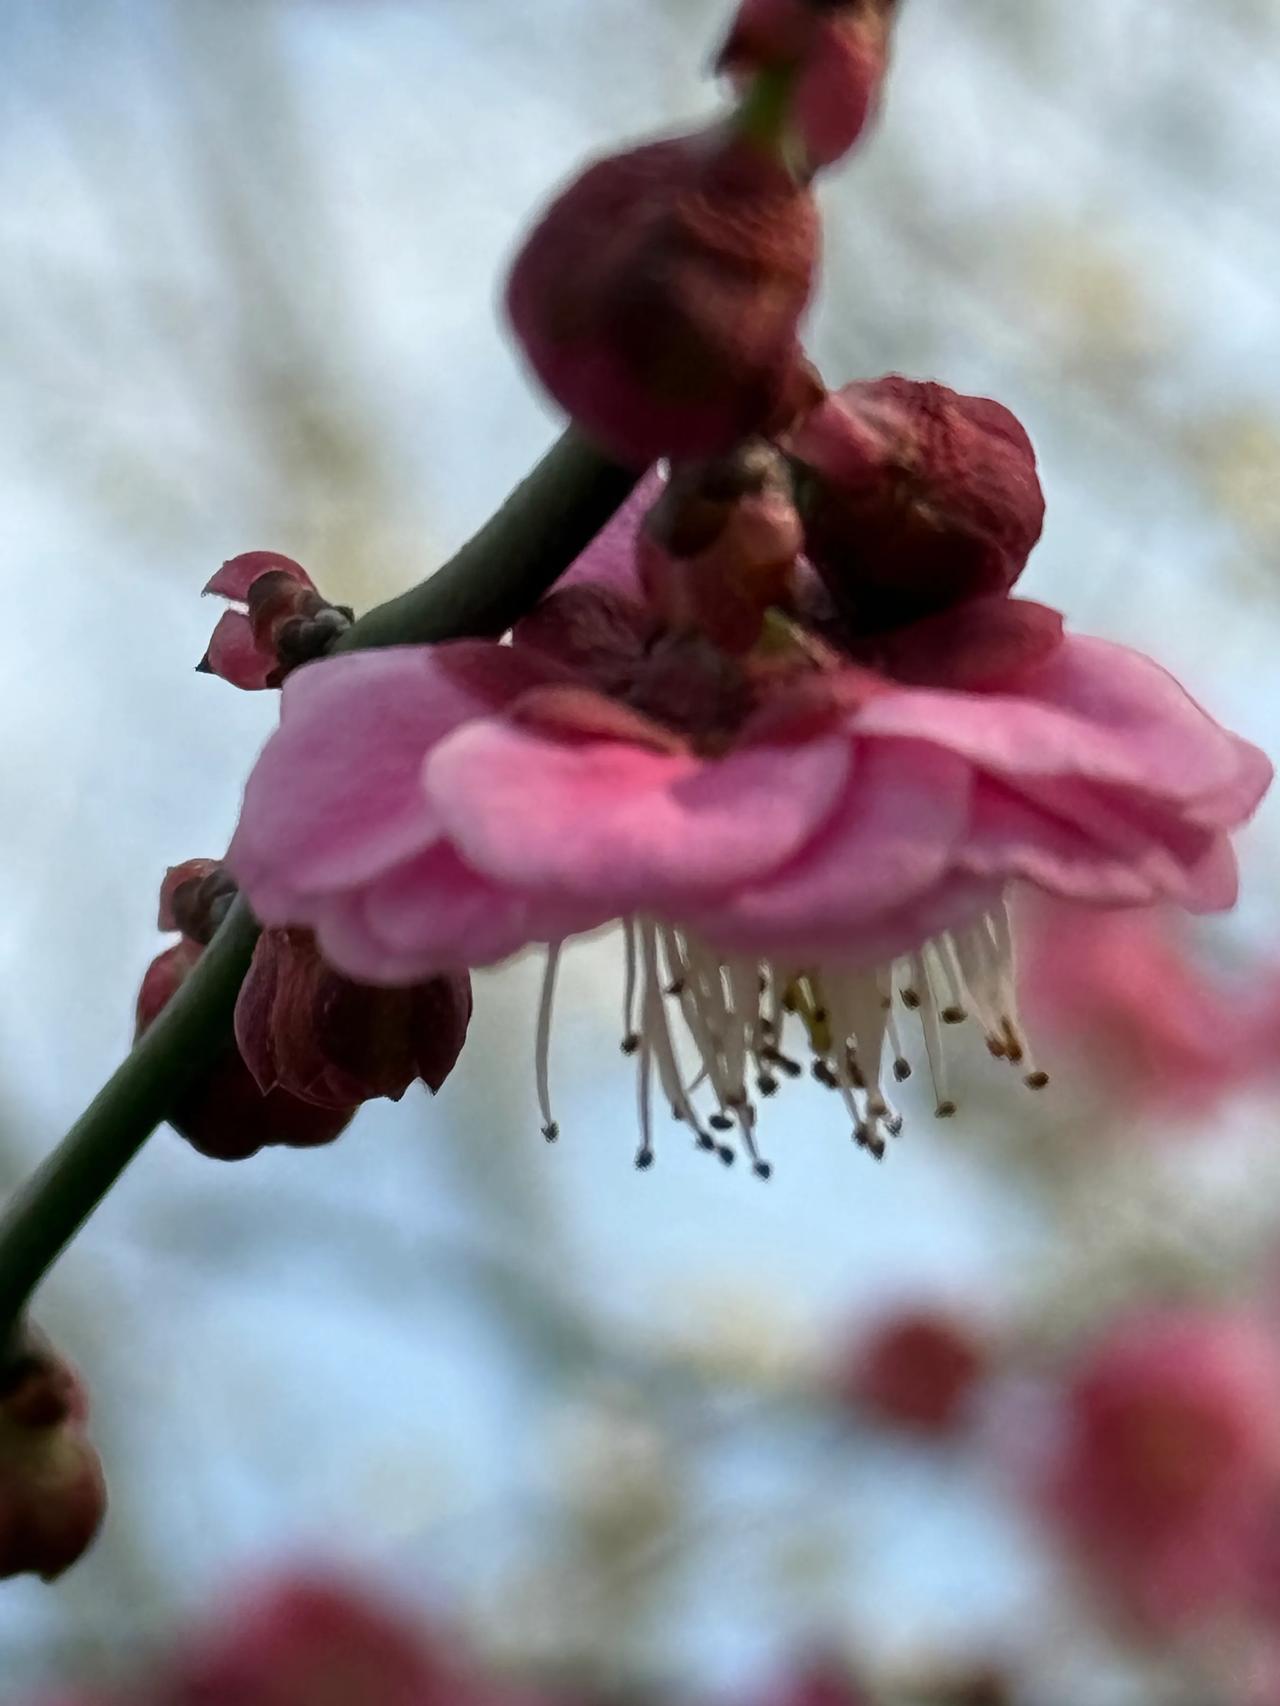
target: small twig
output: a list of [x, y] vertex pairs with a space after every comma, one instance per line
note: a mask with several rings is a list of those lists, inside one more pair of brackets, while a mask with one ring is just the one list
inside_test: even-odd
[[[179, 1097], [229, 1043], [231, 1016], [259, 929], [242, 900], [237, 902], [189, 977], [54, 1151], [7, 1203], [0, 1218], [0, 1345], [11, 1335], [35, 1288]], [[566, 433], [484, 528], [429, 580], [364, 615], [338, 644], [344, 650], [500, 634], [535, 603], [615, 512], [634, 486], [636, 475], [611, 464], [571, 431]]]

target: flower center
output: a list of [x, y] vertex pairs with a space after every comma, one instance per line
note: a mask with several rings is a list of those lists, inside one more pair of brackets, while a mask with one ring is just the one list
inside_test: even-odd
[[[958, 1111], [949, 1083], [945, 1032], [974, 1016], [982, 1026], [990, 1054], [1021, 1070], [1024, 1084], [1035, 1091], [1047, 1085], [1049, 1076], [1034, 1065], [1016, 1015], [1012, 936], [1004, 904], [966, 927], [943, 934], [909, 955], [873, 969], [797, 966], [778, 961], [726, 956], [681, 928], [641, 918], [624, 922], [625, 968], [622, 1052], [636, 1057], [640, 1136], [635, 1165], [646, 1170], [654, 1161], [652, 1100], [654, 1077], [675, 1119], [691, 1129], [697, 1146], [730, 1165], [741, 1150], [759, 1178], [772, 1175], [757, 1143], [758, 1103], [804, 1073], [802, 1061], [784, 1046], [788, 1027], [802, 1035], [813, 1078], [840, 1097], [856, 1144], [880, 1160], [903, 1124], [886, 1093], [886, 1077], [899, 1084], [912, 1074], [910, 1031], [917, 1028], [940, 1119]], [[551, 1111], [548, 1058], [560, 945], [549, 950], [536, 1036], [537, 1087], [544, 1137], [553, 1142], [560, 1133]]]

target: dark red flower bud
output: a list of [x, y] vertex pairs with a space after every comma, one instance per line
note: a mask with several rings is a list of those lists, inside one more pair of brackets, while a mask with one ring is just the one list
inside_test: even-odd
[[940, 385], [892, 377], [847, 386], [821, 403], [792, 436], [791, 451], [813, 477], [799, 480], [808, 554], [825, 581], [845, 623], [855, 635], [896, 627], [980, 597], [1005, 593], [1015, 584], [1041, 532], [1045, 510], [1032, 445], [1011, 412], [992, 400], [962, 396]]
[[227, 611], [219, 620], [199, 669], [219, 676], [238, 687], [249, 690], [278, 687], [293, 668], [328, 653], [337, 637], [350, 626], [354, 616], [350, 608], [332, 605], [317, 592], [308, 574], [294, 561], [275, 553], [255, 550], [226, 561], [203, 590], [247, 606], [245, 610]]
[[81, 1557], [98, 1531], [106, 1508], [106, 1492], [100, 1460], [87, 1435], [88, 1397], [80, 1379], [43, 1336], [29, 1329], [0, 1374], [0, 1578], [31, 1572], [51, 1581]]
[[780, 430], [814, 399], [814, 381], [797, 344], [797, 327], [811, 291], [818, 246], [818, 218], [812, 197], [765, 144], [727, 127], [651, 143], [594, 164], [562, 193], [536, 225], [514, 263], [507, 291], [507, 310], [528, 359], [547, 390], [591, 438], [628, 464], [717, 455], [750, 433]]
[[853, 146], [876, 112], [888, 62], [891, 26], [897, 0], [744, 0], [716, 63], [718, 69], [741, 81], [763, 71], [791, 70], [796, 80], [790, 99], [791, 123], [809, 164], [815, 169], [835, 162]]
[[639, 575], [647, 598], [669, 629], [698, 631], [725, 651], [747, 653], [759, 639], [766, 610], [786, 601], [789, 580], [804, 538], [794, 503], [790, 475], [782, 455], [763, 439], [750, 439], [724, 457], [710, 461], [679, 464], [642, 525], [637, 550]]
[[962, 1421], [970, 1399], [986, 1371], [987, 1355], [980, 1338], [966, 1325], [939, 1312], [921, 1310], [895, 1314], [884, 1320], [856, 1350], [852, 1362], [841, 1382], [847, 1400], [882, 1423], [926, 1434], [942, 1435], [954, 1431]]
[[240, 1052], [261, 1090], [272, 1095], [284, 1092], [324, 1107], [343, 1108], [377, 1097], [397, 1099], [419, 1078], [434, 1092], [443, 1084], [462, 1050], [472, 1009], [470, 981], [465, 974], [439, 976], [407, 988], [378, 988], [356, 983], [333, 970], [321, 957], [310, 931], [272, 928], [261, 936], [236, 1007], [235, 1030]]
[[[338, 1138], [355, 1113], [355, 1103], [341, 1108], [321, 1107], [278, 1090], [264, 1095], [232, 1042], [206, 1072], [185, 1091], [169, 1114], [169, 1123], [201, 1153], [223, 1160], [244, 1159], [271, 1145], [314, 1147]], [[186, 937], [154, 959], [143, 980], [136, 1007], [137, 1036], [145, 1032], [198, 963], [204, 948], [202, 941]], [[211, 872], [172, 886], [172, 911], [178, 911], [185, 892], [210, 880]], [[217, 870], [213, 861], [193, 861], [174, 870], [181, 872], [203, 863]], [[168, 915], [162, 904], [162, 920]]]
[[220, 862], [208, 859], [193, 859], [169, 868], [162, 884], [157, 927], [164, 932], [176, 931], [191, 940], [206, 946], [227, 914], [237, 892], [236, 884], [227, 868]]

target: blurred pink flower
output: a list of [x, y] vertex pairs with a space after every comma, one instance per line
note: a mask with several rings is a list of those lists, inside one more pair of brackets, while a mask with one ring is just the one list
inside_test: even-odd
[[204, 588], [204, 594], [212, 593], [245, 606], [245, 610], [229, 610], [219, 618], [199, 670], [217, 675], [240, 689], [253, 690], [278, 687], [292, 667], [325, 654], [336, 638], [352, 624], [352, 610], [332, 605], [319, 594], [307, 572], [292, 559], [267, 551], [247, 552], [225, 562]]
[[1240, 977], [1233, 986], [1198, 962], [1181, 918], [1169, 908], [1100, 910], [1029, 896], [1017, 919], [1022, 949], [1020, 991], [1035, 1026], [1049, 1036], [1079, 1045], [1081, 1057], [1104, 1079], [1120, 1105], [1144, 1105], [1191, 1117], [1208, 1109], [1226, 1092], [1275, 1072], [1280, 1021], [1269, 989]]
[[88, 1393], [74, 1370], [57, 1353], [43, 1335], [29, 1329], [23, 1342], [11, 1352], [0, 1379], [0, 1578], [31, 1572], [50, 1582], [81, 1558], [100, 1528], [106, 1508], [106, 1490], [100, 1460], [87, 1432]]
[[299, 1576], [265, 1584], [228, 1608], [206, 1633], [192, 1640], [144, 1694], [145, 1706], [489, 1706], [500, 1699], [497, 1689], [472, 1675], [456, 1653], [414, 1627], [405, 1613], [370, 1594], [324, 1576]]
[[748, 433], [785, 425], [816, 389], [797, 343], [797, 327], [810, 295], [818, 247], [818, 218], [811, 194], [774, 156], [771, 147], [726, 127], [647, 144], [595, 163], [561, 193], [531, 231], [513, 265], [506, 294], [509, 316], [531, 366], [550, 394], [591, 438], [626, 464], [643, 467], [661, 457], [718, 455]]
[[1171, 1308], [1132, 1316], [1113, 1327], [1080, 1361], [1065, 1395], [1062, 1433], [1047, 1479], [1047, 1507], [1064, 1540], [1130, 1613], [1158, 1626], [1175, 1626], [1246, 1597], [1256, 1565], [1259, 1523], [1273, 1493], [1280, 1464], [1280, 1358], [1273, 1340], [1250, 1318], [1199, 1309]]
[[741, 81], [763, 70], [793, 70], [798, 84], [791, 98], [791, 121], [811, 168], [832, 165], [853, 146], [875, 114], [888, 61], [890, 27], [897, 0], [743, 0], [716, 66]]
[[854, 1680], [847, 1665], [836, 1657], [820, 1654], [798, 1661], [794, 1670], [778, 1678], [763, 1696], [763, 1706], [868, 1706], [868, 1697], [859, 1683]]
[[[926, 641], [881, 647], [879, 669], [854, 660], [862, 640], [833, 623], [815, 631], [783, 611], [746, 656], [717, 645], [691, 598], [687, 623], [671, 627], [644, 597], [637, 578], [637, 529], [658, 488], [652, 480], [506, 645], [479, 641], [338, 657], [296, 673], [283, 694], [282, 723], [251, 776], [229, 861], [264, 923], [312, 928], [328, 961], [362, 982], [400, 984], [441, 970], [496, 963], [534, 942], [553, 945], [538, 1024], [537, 1075], [545, 1131], [555, 1136], [546, 1077], [557, 943], [616, 919], [623, 924], [628, 956], [623, 1046], [639, 1054], [643, 1166], [650, 1162], [649, 1073], [702, 1147], [732, 1156], [722, 1137], [732, 1130], [760, 1173], [750, 1077], [764, 1096], [801, 1067], [782, 1047], [785, 1014], [803, 1022], [818, 1078], [843, 1094], [858, 1140], [878, 1154], [896, 1125], [880, 1070], [886, 1042], [897, 1078], [909, 1071], [894, 996], [919, 1017], [939, 1114], [952, 1114], [942, 1030], [975, 1012], [993, 1052], [1042, 1086], [1016, 1020], [1006, 889], [1016, 878], [1100, 906], [1171, 899], [1199, 911], [1232, 905], [1237, 877], [1227, 833], [1251, 813], [1272, 775], [1264, 755], [1219, 727], [1153, 662], [1120, 646], [1043, 630], [1010, 642], [1019, 601], [969, 599], [918, 624]], [[687, 1032], [715, 1110], [704, 1126], [677, 1064], [676, 1032]]]
[[919, 1308], [891, 1312], [851, 1347], [838, 1383], [847, 1402], [883, 1425], [940, 1437], [954, 1432], [961, 1426], [976, 1390], [987, 1371], [988, 1352], [982, 1337], [971, 1324], [939, 1309]]

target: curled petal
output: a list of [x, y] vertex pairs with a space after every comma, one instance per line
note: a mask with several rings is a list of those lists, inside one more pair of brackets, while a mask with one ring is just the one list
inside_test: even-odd
[[268, 678], [276, 668], [275, 658], [257, 645], [249, 617], [241, 611], [225, 611], [216, 623], [205, 655], [198, 667], [202, 672], [216, 675], [230, 684], [244, 690], [263, 690], [269, 685]]
[[224, 562], [203, 589], [205, 594], [215, 594], [237, 602], [246, 601], [254, 582], [267, 572], [283, 574], [304, 588], [314, 590], [314, 583], [304, 569], [293, 560], [274, 552], [260, 550], [243, 553]]

